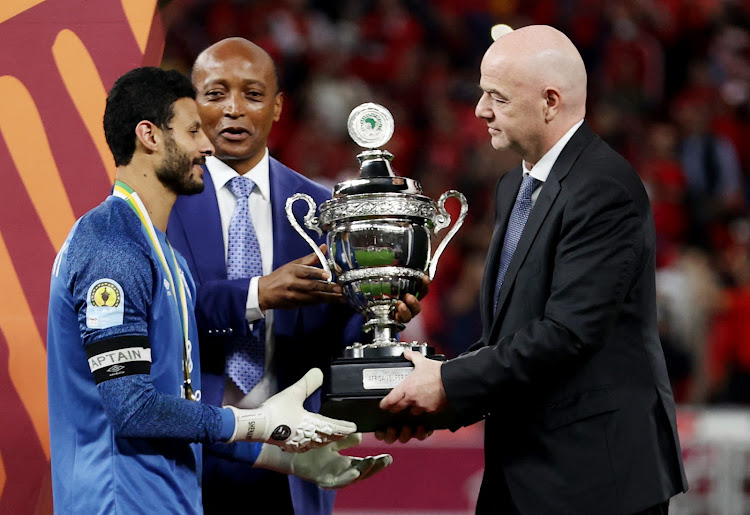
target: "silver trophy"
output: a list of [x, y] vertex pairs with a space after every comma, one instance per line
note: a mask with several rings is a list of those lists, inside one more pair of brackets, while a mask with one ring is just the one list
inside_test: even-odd
[[[373, 406], [412, 370], [411, 363], [401, 357], [405, 349], [415, 350], [429, 357], [440, 359], [426, 343], [397, 341], [396, 334], [405, 327], [395, 320], [395, 306], [408, 292], [418, 296], [424, 276], [433, 278], [441, 253], [463, 223], [469, 208], [463, 194], [453, 190], [445, 192], [436, 202], [423, 194], [418, 181], [395, 175], [391, 166], [393, 155], [386, 150], [379, 150], [393, 135], [394, 123], [391, 113], [382, 105], [367, 103], [354, 108], [348, 119], [349, 134], [355, 142], [366, 150], [357, 156], [360, 163], [360, 177], [335, 185], [332, 198], [320, 205], [320, 215], [316, 216], [316, 204], [309, 195], [298, 193], [286, 200], [287, 219], [317, 254], [323, 267], [341, 287], [350, 305], [365, 316], [364, 330], [370, 337], [366, 343], [357, 343], [345, 349], [343, 358], [333, 362], [322, 412], [356, 421], [361, 432], [396, 424], [420, 424], [425, 421], [390, 420], [393, 416]], [[304, 218], [304, 227], [321, 235], [327, 233], [328, 252], [325, 256], [296, 219], [292, 211], [293, 204], [300, 199], [308, 203], [308, 211]], [[462, 205], [458, 218], [431, 257], [431, 236], [452, 224], [444, 203], [452, 196]]]

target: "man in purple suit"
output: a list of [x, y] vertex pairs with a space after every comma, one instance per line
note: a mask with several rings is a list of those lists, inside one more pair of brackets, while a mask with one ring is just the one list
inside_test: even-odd
[[[242, 38], [226, 38], [200, 53], [191, 73], [204, 130], [215, 147], [215, 156], [206, 161], [205, 191], [198, 195], [178, 198], [169, 222], [168, 237], [186, 258], [197, 284], [196, 314], [201, 344], [203, 402], [221, 406], [255, 407], [303, 375], [311, 366], [325, 367], [346, 343], [352, 343], [359, 335], [362, 319], [347, 308], [340, 286], [327, 282], [328, 274], [315, 266], [319, 260], [288, 222], [285, 212], [285, 199], [297, 192], [307, 193], [319, 204], [331, 197], [329, 191], [268, 156], [267, 141], [273, 123], [280, 118], [283, 102], [275, 62], [265, 50]], [[202, 502], [206, 513], [217, 513], [239, 505], [239, 489], [253, 488], [253, 495], [272, 501], [276, 512], [323, 514], [332, 512], [334, 495], [298, 478], [258, 469], [205, 452]], [[411, 295], [398, 308], [399, 320], [406, 322], [419, 312], [419, 302]], [[320, 406], [319, 393], [308, 398], [307, 410], [317, 411]], [[236, 218], [249, 215], [250, 221], [237, 232]], [[242, 191], [235, 184], [241, 181], [247, 184]]]

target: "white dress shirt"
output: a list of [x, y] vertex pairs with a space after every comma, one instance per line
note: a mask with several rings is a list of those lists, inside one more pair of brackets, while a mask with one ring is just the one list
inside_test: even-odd
[[[246, 318], [250, 326], [259, 319], [265, 318], [266, 345], [265, 360], [265, 372], [260, 382], [240, 402], [237, 396], [242, 397], [242, 392], [228, 379], [225, 390], [224, 404], [241, 405], [246, 408], [256, 407], [279, 390], [273, 370], [274, 355], [273, 310], [262, 312], [259, 306], [258, 291], [258, 277], [253, 277], [250, 282], [246, 305]], [[250, 215], [252, 219], [261, 252], [263, 275], [271, 274], [273, 265], [273, 234], [271, 202], [270, 197], [269, 156], [267, 148], [264, 156], [258, 164], [242, 175], [253, 181], [256, 185], [248, 199]], [[221, 222], [226, 261], [227, 255], [229, 224], [237, 202], [236, 198], [228, 186], [229, 181], [239, 175], [236, 171], [215, 157], [211, 156], [206, 158], [206, 164], [215, 187]]]
[[546, 181], [553, 166], [565, 146], [574, 134], [583, 123], [583, 119], [577, 123], [551, 147], [532, 168], [524, 159], [523, 164], [523, 176], [530, 175], [541, 182], [536, 188], [532, 194], [532, 208], [535, 203], [540, 193], [542, 187]]

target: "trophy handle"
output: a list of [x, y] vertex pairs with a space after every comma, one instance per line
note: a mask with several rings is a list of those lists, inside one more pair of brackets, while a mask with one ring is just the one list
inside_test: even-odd
[[435, 273], [439, 258], [446, 246], [463, 224], [468, 211], [468, 204], [464, 195], [456, 190], [449, 190], [441, 195], [437, 203], [439, 212], [436, 218], [436, 222], [434, 232], [436, 234], [441, 230], [449, 225], [451, 220], [450, 214], [445, 210], [445, 203], [448, 198], [453, 197], [459, 200], [461, 207], [460, 214], [448, 233], [438, 246], [432, 257], [428, 272], [429, 279], [432, 280]]
[[328, 282], [332, 281], [332, 274], [326, 258], [320, 249], [312, 239], [302, 228], [296, 219], [292, 210], [292, 206], [296, 201], [301, 199], [307, 202], [308, 206], [308, 211], [304, 218], [305, 227], [316, 232], [320, 237], [324, 234], [320, 227], [318, 218], [314, 215], [317, 207], [313, 199], [309, 195], [302, 193], [297, 193], [287, 199], [285, 209], [288, 220], [295, 230], [300, 234], [313, 250], [321, 263], [322, 267], [329, 275]]

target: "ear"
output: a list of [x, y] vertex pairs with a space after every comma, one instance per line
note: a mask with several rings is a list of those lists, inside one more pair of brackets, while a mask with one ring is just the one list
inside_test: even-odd
[[279, 92], [276, 96], [274, 102], [274, 121], [279, 121], [282, 110], [283, 104], [283, 92]]
[[135, 129], [136, 138], [145, 149], [151, 152], [155, 152], [158, 151], [161, 141], [160, 129], [150, 121], [142, 120], [144, 121], [139, 122]]
[[558, 89], [551, 87], [547, 87], [544, 91], [544, 111], [545, 121], [549, 123], [558, 115], [562, 108], [562, 101], [560, 92]]

